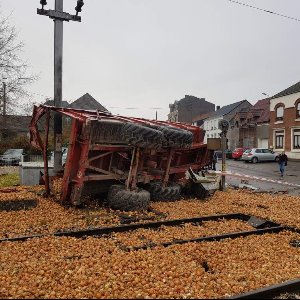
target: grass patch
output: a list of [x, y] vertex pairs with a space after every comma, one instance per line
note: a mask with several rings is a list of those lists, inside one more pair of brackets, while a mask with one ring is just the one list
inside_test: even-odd
[[20, 184], [19, 183], [19, 174], [15, 173], [16, 174], [8, 174], [0, 175], [0, 188], [7, 187], [9, 187]]

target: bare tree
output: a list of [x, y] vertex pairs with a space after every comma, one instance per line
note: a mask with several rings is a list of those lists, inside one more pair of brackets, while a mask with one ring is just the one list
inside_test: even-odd
[[[25, 90], [25, 86], [37, 79], [33, 74], [28, 74], [28, 66], [26, 62], [21, 59], [21, 55], [24, 45], [18, 38], [18, 34], [15, 26], [11, 25], [9, 20], [11, 13], [7, 18], [0, 14], [0, 64], [1, 96], [0, 98], [3, 105], [4, 96], [4, 82], [6, 87], [6, 107], [7, 113], [14, 113], [18, 112], [18, 108], [21, 103], [19, 102], [26, 102], [30, 97], [29, 93]], [[2, 113], [3, 111], [3, 106], [2, 107]]]

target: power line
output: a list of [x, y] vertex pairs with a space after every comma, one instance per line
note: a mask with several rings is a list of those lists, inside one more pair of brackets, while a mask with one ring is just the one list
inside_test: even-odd
[[227, 0], [227, 1], [240, 5], [248, 7], [254, 9], [258, 10], [271, 14], [286, 18], [299, 22], [300, 22], [300, 19], [299, 19], [285, 15], [279, 13], [264, 9], [254, 6], [248, 4], [233, 0]]

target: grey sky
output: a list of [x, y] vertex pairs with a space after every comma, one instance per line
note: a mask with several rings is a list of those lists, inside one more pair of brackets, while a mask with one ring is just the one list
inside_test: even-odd
[[[63, 100], [71, 101], [88, 92], [113, 113], [150, 118], [156, 117], [154, 107], [163, 108], [157, 112], [159, 119], [166, 119], [169, 104], [188, 95], [203, 97], [207, 100], [221, 106], [245, 99], [253, 103], [264, 97], [262, 92], [272, 95], [299, 81], [300, 61], [299, 57], [300, 41], [300, 22], [290, 20], [231, 3], [227, 0], [84, 0], [82, 23], [72, 22], [64, 24], [64, 57]], [[23, 56], [32, 67], [32, 71], [40, 75], [40, 79], [28, 88], [31, 92], [53, 97], [53, 23], [48, 17], [36, 15], [36, 8], [40, 8], [39, 0], [0, 0], [1, 9], [5, 15], [13, 10], [12, 23], [20, 30], [19, 37], [25, 44]], [[281, 13], [300, 19], [300, 0], [240, 0], [245, 3]], [[65, 11], [75, 13], [76, 0], [64, 0]], [[54, 0], [48, 0], [47, 8], [54, 9]], [[46, 97], [35, 95], [36, 101], [41, 102]], [[126, 109], [131, 107], [138, 108], [134, 110]]]

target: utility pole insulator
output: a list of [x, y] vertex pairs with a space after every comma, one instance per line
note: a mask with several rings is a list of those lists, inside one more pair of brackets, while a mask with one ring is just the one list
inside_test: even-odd
[[76, 14], [77, 16], [79, 12], [82, 12], [82, 8], [84, 4], [83, 0], [78, 0], [77, 2], [77, 6], [75, 8]]

